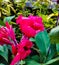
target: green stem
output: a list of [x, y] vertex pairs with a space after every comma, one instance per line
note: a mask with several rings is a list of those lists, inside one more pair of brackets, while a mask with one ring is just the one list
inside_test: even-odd
[[16, 23], [14, 22], [10, 22], [10, 24], [12, 24], [16, 25]]
[[39, 53], [40, 56], [40, 53], [38, 49], [34, 47], [32, 47], [33, 50], [37, 51], [37, 53]]

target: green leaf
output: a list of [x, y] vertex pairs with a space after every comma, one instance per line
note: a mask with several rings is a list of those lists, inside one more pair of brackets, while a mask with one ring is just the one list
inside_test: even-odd
[[0, 65], [5, 65], [1, 63], [0, 63]]
[[50, 31], [49, 36], [50, 34], [51, 43], [59, 43], [59, 26], [58, 26], [54, 28]]
[[10, 45], [7, 46], [11, 53], [12, 53], [12, 49]]
[[41, 64], [33, 60], [29, 60], [29, 62], [28, 60], [26, 65], [41, 65]]
[[3, 46], [0, 45], [0, 51], [3, 52], [4, 52]]
[[56, 44], [51, 44], [50, 46], [49, 53], [48, 53], [46, 61], [48, 61], [52, 59], [56, 53]]
[[35, 55], [31, 57], [32, 59], [38, 62], [40, 61], [38, 60], [40, 60], [38, 55]]
[[18, 63], [21, 65], [24, 65], [25, 63], [26, 62], [22, 60]]
[[56, 45], [57, 54], [59, 55], [59, 43], [57, 44]]
[[53, 63], [57, 61], [59, 61], [59, 57], [56, 58], [51, 60], [47, 62], [46, 61], [46, 65], [52, 64]]
[[35, 42], [35, 39], [33, 38], [28, 39], [33, 42]]
[[4, 20], [5, 23], [6, 21], [9, 22], [16, 16], [8, 16], [10, 17], [5, 17]]
[[0, 24], [1, 26], [5, 24], [4, 23], [1, 19], [0, 21]]
[[0, 51], [0, 55], [7, 61], [8, 61], [8, 49], [6, 45], [4, 45], [3, 48], [4, 52]]
[[46, 30], [43, 31], [38, 33], [35, 37], [35, 42], [41, 53], [45, 55], [47, 54], [50, 44], [50, 40]]

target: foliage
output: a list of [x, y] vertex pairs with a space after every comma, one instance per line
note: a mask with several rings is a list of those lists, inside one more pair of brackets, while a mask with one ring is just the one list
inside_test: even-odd
[[[33, 15], [37, 15], [42, 17], [43, 19], [43, 20], [45, 27], [49, 29], [55, 27], [56, 19], [58, 18], [56, 18], [58, 14], [57, 13], [57, 6], [50, 1], [48, 0], [43, 0], [45, 1], [41, 0], [42, 1], [38, 0], [36, 2], [31, 0], [30, 1], [26, 0], [19, 0], [21, 1], [17, 0], [19, 1], [14, 0], [14, 1], [9, 0], [7, 1], [1, 1], [0, 4], [1, 2], [0, 7], [0, 18], [3, 19], [4, 19], [4, 17], [8, 16], [12, 16], [10, 15], [15, 16], [13, 15], [17, 16], [21, 14], [25, 16], [27, 16], [31, 14]], [[53, 6], [54, 6], [54, 7], [53, 8]]]

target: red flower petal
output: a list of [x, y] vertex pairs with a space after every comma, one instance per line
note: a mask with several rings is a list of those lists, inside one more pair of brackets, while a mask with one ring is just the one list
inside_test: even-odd
[[12, 61], [10, 65], [15, 65], [15, 63], [17, 63], [20, 59], [20, 54], [18, 52], [17, 54]]
[[17, 53], [17, 49], [15, 45], [12, 45], [12, 52], [15, 56]]
[[10, 26], [8, 22], [5, 23], [7, 28], [10, 29]]
[[34, 22], [33, 27], [36, 31], [37, 30], [42, 30], [40, 31], [44, 30], [44, 28], [43, 24], [35, 23]]
[[23, 25], [32, 25], [33, 24], [33, 20], [32, 22], [31, 19], [27, 17], [19, 16], [18, 17], [16, 20], [16, 23], [20, 25], [20, 26]]
[[36, 33], [36, 32], [32, 27], [25, 25], [20, 27], [22, 32], [28, 37], [34, 37]]
[[11, 25], [8, 24], [8, 22], [6, 22], [6, 29], [5, 27], [6, 31], [7, 33], [8, 31], [8, 34], [12, 40], [15, 40], [15, 34], [13, 29]]
[[25, 51], [21, 54], [21, 60], [25, 59], [31, 52], [30, 48], [29, 50]]
[[43, 31], [44, 30], [44, 26], [42, 22], [42, 18], [37, 16], [32, 16], [32, 15], [28, 17], [19, 16], [16, 20], [16, 23], [19, 24], [21, 30], [24, 35], [25, 33], [25, 36], [30, 37], [34, 37], [36, 34], [37, 29], [38, 30]]
[[27, 47], [28, 49], [32, 47], [33, 45], [34, 44], [30, 41], [29, 41], [28, 37], [27, 37], [23, 35], [21, 40], [19, 44], [18, 43], [18, 48], [22, 48]]

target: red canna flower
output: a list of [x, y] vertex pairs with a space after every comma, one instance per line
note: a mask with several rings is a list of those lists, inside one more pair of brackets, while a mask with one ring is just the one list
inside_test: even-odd
[[0, 27], [0, 43], [1, 45], [6, 44], [10, 44], [11, 46], [11, 44], [15, 42], [12, 42], [16, 39], [15, 36], [15, 34], [11, 25], [8, 24], [8, 22], [6, 22], [6, 27], [3, 27], [5, 26]]
[[37, 33], [38, 30], [39, 32], [44, 30], [44, 26], [42, 22], [42, 18], [37, 16], [34, 16], [24, 17], [20, 15], [16, 20], [16, 23], [19, 24], [20, 28], [20, 29], [22, 32], [24, 34], [28, 37], [34, 37]]
[[14, 45], [10, 46], [12, 47], [12, 54], [15, 55], [17, 54], [17, 47]]
[[20, 60], [20, 54], [18, 53], [14, 58], [11, 63], [10, 65], [16, 65], [14, 64]]
[[[28, 38], [24, 36], [23, 36], [20, 42], [17, 46], [17, 51], [16, 55], [12, 61], [10, 65], [16, 65], [14, 64], [20, 60], [22, 60], [26, 58], [31, 52], [30, 48], [33, 46], [32, 42], [28, 40]], [[14, 53], [15, 53], [15, 49], [16, 48], [12, 47], [14, 49]]]
[[19, 44], [18, 45], [18, 50], [19, 48], [23, 48], [26, 49], [24, 48], [30, 49], [33, 45], [34, 44], [30, 41], [29, 40], [26, 36], [22, 36], [22, 38]]
[[6, 22], [6, 31], [8, 32], [9, 36], [9, 38], [10, 36], [12, 40], [13, 40], [17, 39], [15, 38], [15, 34], [13, 29], [11, 25], [8, 24], [8, 22]]

